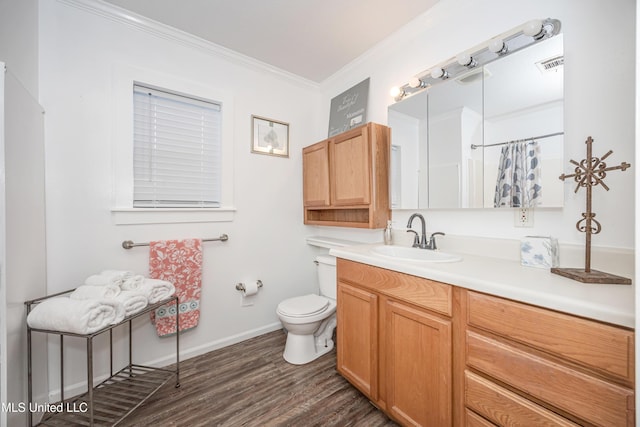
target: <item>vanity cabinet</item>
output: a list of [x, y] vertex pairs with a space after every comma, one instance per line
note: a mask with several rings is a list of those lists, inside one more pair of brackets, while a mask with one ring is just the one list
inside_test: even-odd
[[338, 369], [348, 380], [373, 401], [378, 401], [378, 295], [368, 290], [353, 286], [345, 282], [339, 282], [337, 298], [338, 302], [337, 316], [342, 324], [338, 326], [337, 341], [338, 339], [337, 363]]
[[411, 305], [397, 301], [392, 298], [384, 298], [384, 306], [386, 335], [382, 349], [385, 353], [386, 358], [383, 370], [386, 381], [386, 405], [388, 413], [402, 424], [420, 426], [450, 426], [452, 422], [452, 351], [451, 338], [452, 330], [451, 321]]
[[343, 226], [365, 228], [383, 228], [390, 217], [389, 192], [390, 134], [390, 128], [374, 123], [369, 123], [307, 147], [303, 148], [303, 185], [304, 223], [311, 225]]
[[458, 426], [479, 427], [502, 426], [633, 426], [635, 421], [635, 332], [630, 329], [491, 295], [338, 257], [337, 262], [337, 370], [384, 412], [403, 426]]
[[381, 409], [403, 425], [426, 426], [452, 426], [452, 286], [338, 258], [337, 267], [338, 282], [337, 339], [337, 370]]
[[607, 426], [634, 426], [634, 331], [627, 329], [492, 296], [465, 290], [464, 295], [465, 336], [464, 403], [467, 410], [496, 425], [540, 425], [567, 426], [584, 425]]

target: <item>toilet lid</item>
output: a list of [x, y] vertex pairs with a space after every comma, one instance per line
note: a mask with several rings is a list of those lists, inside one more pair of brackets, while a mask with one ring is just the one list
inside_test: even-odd
[[304, 317], [314, 315], [326, 310], [329, 305], [329, 301], [327, 298], [314, 294], [311, 294], [292, 298], [282, 301], [279, 305], [279, 310], [284, 314], [294, 317]]

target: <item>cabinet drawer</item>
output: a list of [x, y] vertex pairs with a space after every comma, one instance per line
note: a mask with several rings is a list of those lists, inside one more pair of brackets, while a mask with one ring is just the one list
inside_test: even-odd
[[452, 316], [452, 286], [422, 278], [342, 259], [337, 260], [337, 270], [338, 280], [343, 280], [370, 289], [399, 300], [449, 316]]
[[554, 354], [621, 379], [633, 385], [634, 377], [634, 332], [629, 330], [549, 310], [468, 291], [468, 323], [520, 342]]
[[599, 426], [632, 426], [634, 421], [634, 394], [631, 390], [582, 373], [512, 346], [467, 330], [466, 341], [467, 348], [466, 361], [468, 365], [518, 389], [535, 398], [553, 405], [561, 410]]
[[546, 427], [556, 426], [567, 427], [577, 427], [577, 425], [538, 405], [484, 378], [469, 371], [465, 371], [465, 403], [467, 407], [498, 425], [516, 425]]
[[496, 425], [486, 420], [468, 409], [465, 409], [465, 427], [496, 427]]

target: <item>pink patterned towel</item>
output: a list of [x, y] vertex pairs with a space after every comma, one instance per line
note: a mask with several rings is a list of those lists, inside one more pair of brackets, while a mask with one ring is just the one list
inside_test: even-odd
[[202, 270], [201, 239], [186, 239], [150, 242], [149, 276], [154, 279], [166, 280], [174, 284], [179, 304], [177, 312], [175, 303], [162, 306], [151, 313], [151, 321], [155, 326], [159, 337], [166, 336], [176, 333], [175, 316], [179, 311], [179, 326], [181, 332], [197, 326], [200, 314], [199, 305], [201, 292]]

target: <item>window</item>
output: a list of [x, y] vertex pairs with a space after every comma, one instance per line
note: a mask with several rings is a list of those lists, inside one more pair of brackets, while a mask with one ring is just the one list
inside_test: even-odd
[[154, 207], [163, 208], [221, 207], [221, 148], [222, 134], [221, 130], [222, 114], [221, 104], [202, 99], [136, 83], [133, 90], [134, 130], [133, 176], [134, 180], [133, 199], [133, 207], [144, 208]]

